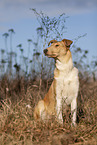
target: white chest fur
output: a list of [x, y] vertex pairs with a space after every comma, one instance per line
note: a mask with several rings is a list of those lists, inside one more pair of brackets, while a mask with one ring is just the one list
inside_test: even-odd
[[56, 92], [57, 96], [56, 94], [56, 99], [59, 98], [61, 98], [65, 100], [67, 104], [70, 104], [73, 98], [76, 97], [77, 97], [77, 95], [79, 87], [78, 71], [78, 69], [74, 67], [73, 66], [72, 59], [71, 59], [67, 62], [69, 63], [61, 63], [61, 62], [57, 60], [56, 65], [56, 67], [60, 72], [58, 77], [55, 77], [56, 81]]
[[79, 86], [78, 74], [78, 70], [74, 67], [71, 71], [67, 73], [63, 72], [61, 72], [58, 78], [54, 78], [56, 79], [56, 92], [57, 96], [56, 94], [56, 99], [59, 98], [61, 99], [61, 97], [63, 101], [64, 100], [66, 104], [70, 104], [72, 102], [73, 98], [77, 97], [78, 90]]

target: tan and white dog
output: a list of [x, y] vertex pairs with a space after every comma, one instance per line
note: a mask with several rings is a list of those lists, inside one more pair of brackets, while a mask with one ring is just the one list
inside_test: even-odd
[[45, 55], [49, 57], [51, 57], [55, 59], [55, 63], [56, 67], [54, 71], [54, 79], [48, 92], [45, 96], [43, 100], [40, 100], [35, 108], [34, 113], [34, 118], [37, 119], [42, 118], [40, 119], [44, 120], [48, 118], [48, 116], [54, 115], [57, 119], [59, 123], [63, 123], [62, 110], [62, 106], [65, 105], [71, 105], [72, 123], [74, 125], [76, 125], [76, 121], [77, 103], [77, 99], [79, 87], [78, 69], [74, 67], [73, 66], [72, 57], [71, 53], [69, 49], [72, 42], [71, 40], [63, 39], [63, 40], [59, 42], [55, 40], [51, 40], [48, 45], [52, 44], [51, 45], [51, 46], [44, 50]]

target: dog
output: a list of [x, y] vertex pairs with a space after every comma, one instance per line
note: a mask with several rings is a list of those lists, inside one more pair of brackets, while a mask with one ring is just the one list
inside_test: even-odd
[[72, 125], [76, 126], [76, 122], [77, 104], [77, 99], [79, 87], [79, 83], [78, 70], [77, 68], [73, 66], [72, 55], [71, 56], [70, 46], [73, 42], [72, 41], [67, 39], [63, 39], [62, 41], [52, 40], [50, 41], [48, 45], [49, 47], [46, 49], [44, 49], [44, 54], [48, 57], [54, 58], [55, 60], [55, 65], [56, 67], [54, 71], [54, 78], [49, 90], [45, 96], [43, 100], [40, 100], [35, 108], [34, 113], [34, 117], [36, 120], [40, 118], [40, 119], [44, 120], [48, 118], [48, 116], [50, 116], [54, 115], [57, 119], [59, 123], [63, 124], [62, 110], [63, 106], [70, 105], [71, 105], [71, 113]]

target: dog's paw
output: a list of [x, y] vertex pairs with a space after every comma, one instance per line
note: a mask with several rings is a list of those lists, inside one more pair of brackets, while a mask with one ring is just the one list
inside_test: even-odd
[[77, 127], [77, 126], [76, 122], [72, 122], [71, 125], [71, 127]]

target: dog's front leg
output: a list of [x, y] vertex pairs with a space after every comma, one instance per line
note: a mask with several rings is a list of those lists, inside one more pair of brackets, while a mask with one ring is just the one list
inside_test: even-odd
[[75, 126], [76, 126], [76, 119], [77, 107], [77, 98], [75, 97], [71, 103], [71, 109], [72, 121], [72, 125]]
[[59, 122], [59, 123], [63, 124], [62, 109], [62, 99], [59, 97], [57, 97], [56, 104], [56, 106], [57, 118]]

